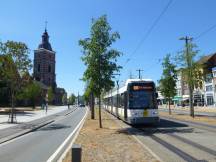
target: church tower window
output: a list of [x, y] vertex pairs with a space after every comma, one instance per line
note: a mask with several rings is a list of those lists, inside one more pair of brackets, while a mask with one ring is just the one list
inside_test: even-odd
[[49, 65], [48, 67], [48, 71], [50, 74], [51, 70], [51, 65]]
[[40, 64], [38, 64], [38, 72], [40, 72]]

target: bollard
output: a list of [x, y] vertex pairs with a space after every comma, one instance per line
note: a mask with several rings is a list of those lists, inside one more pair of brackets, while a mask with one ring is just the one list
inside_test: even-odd
[[81, 145], [77, 144], [73, 144], [71, 152], [72, 152], [72, 157], [71, 158], [72, 162], [81, 162], [81, 154], [82, 150]]

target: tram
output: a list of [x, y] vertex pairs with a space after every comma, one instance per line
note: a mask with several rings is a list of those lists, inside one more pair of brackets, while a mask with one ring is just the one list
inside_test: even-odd
[[151, 79], [128, 79], [123, 87], [113, 90], [110, 91], [103, 97], [104, 107], [106, 110], [114, 115], [119, 118], [130, 124], [154, 124], [158, 123], [160, 119], [159, 118], [157, 100], [157, 94], [155, 84]]

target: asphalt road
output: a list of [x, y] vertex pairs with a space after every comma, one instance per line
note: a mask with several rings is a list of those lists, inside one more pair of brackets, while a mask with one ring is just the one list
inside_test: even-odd
[[[203, 116], [212, 117], [216, 117], [216, 113], [212, 112], [197, 112], [195, 108], [195, 115], [198, 116]], [[172, 109], [171, 111], [178, 114], [187, 114], [188, 115], [190, 113], [188, 109], [188, 111], [186, 110], [181, 110], [177, 109], [179, 110]], [[159, 111], [166, 112], [170, 111], [166, 108], [159, 108]]]
[[163, 118], [158, 125], [154, 126], [150, 125], [145, 125], [134, 127], [132, 127], [121, 122], [122, 126], [132, 135], [139, 140], [139, 143], [142, 143], [145, 148], [149, 148], [161, 161], [166, 162], [216, 162], [216, 139], [215, 141], [216, 134], [216, 130], [210, 129], [206, 126], [199, 127], [198, 125], [191, 125], [191, 123], [185, 123], [187, 122], [182, 123], [179, 121], [171, 120]]
[[72, 113], [65, 116], [58, 117], [56, 121], [46, 126], [35, 131], [18, 138], [8, 142], [0, 145], [0, 162], [44, 162], [48, 160], [49, 158], [58, 148], [65, 140], [71, 133], [83, 118], [87, 110], [86, 108], [79, 108], [72, 112]]

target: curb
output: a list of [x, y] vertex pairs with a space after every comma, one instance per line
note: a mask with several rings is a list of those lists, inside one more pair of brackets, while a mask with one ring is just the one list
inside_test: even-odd
[[1, 138], [0, 140], [0, 144], [2, 144], [9, 141], [24, 135], [37, 130], [38, 129], [47, 125], [55, 121], [56, 120], [50, 120], [45, 122], [41, 124], [40, 124], [34, 128], [32, 129], [22, 131], [14, 134], [7, 137]]
[[[47, 121], [45, 121], [41, 123], [37, 126], [34, 127], [34, 128], [21, 131], [12, 135], [10, 135], [6, 137], [1, 138], [0, 140], [0, 144], [2, 144], [14, 139], [27, 134], [31, 132], [36, 131], [36, 130], [41, 128], [51, 123], [52, 123], [58, 119], [58, 118], [54, 119], [51, 119]], [[78, 109], [76, 107], [75, 109], [63, 115], [66, 116], [72, 113], [76, 110]]]

